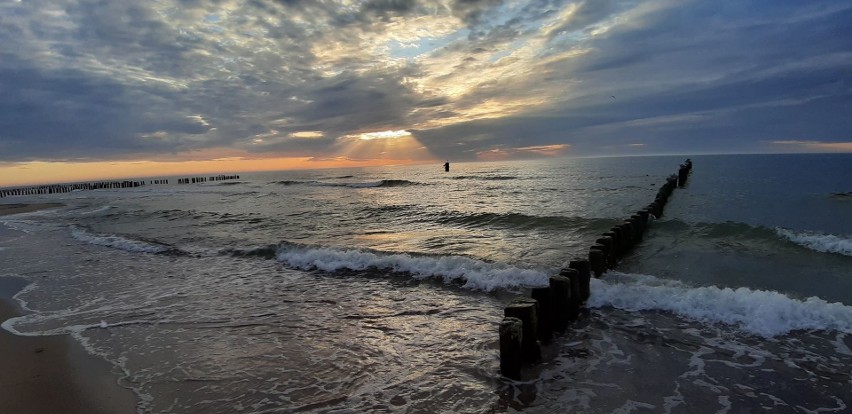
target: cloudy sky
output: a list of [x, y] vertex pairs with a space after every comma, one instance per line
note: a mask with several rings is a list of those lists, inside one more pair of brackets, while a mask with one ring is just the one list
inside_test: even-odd
[[379, 163], [488, 160], [540, 157], [676, 153], [852, 151], [852, 3], [847, 1], [731, 0], [564, 1], [434, 0], [430, 1], [170, 0], [144, 1], [119, 0], [0, 0], [0, 186], [17, 170], [57, 173], [106, 165], [144, 169], [229, 167], [302, 168]]

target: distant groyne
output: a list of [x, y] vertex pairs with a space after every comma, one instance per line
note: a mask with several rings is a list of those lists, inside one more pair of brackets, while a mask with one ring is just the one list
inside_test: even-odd
[[504, 308], [504, 317], [499, 325], [500, 369], [502, 376], [520, 381], [523, 366], [539, 362], [541, 358], [541, 346], [550, 344], [554, 336], [566, 333], [571, 323], [577, 320], [591, 293], [590, 284], [592, 273], [597, 279], [612, 268], [642, 240], [653, 219], [662, 217], [667, 202], [676, 188], [685, 186], [692, 170], [692, 161], [688, 159], [678, 168], [678, 173], [668, 176], [651, 203], [609, 229], [596, 239], [590, 248], [587, 257], [572, 259], [558, 274], [550, 277], [549, 286], [531, 289], [531, 297], [519, 297]]
[[[128, 181], [130, 180], [116, 181], [105, 181], [82, 183], [60, 184], [5, 188], [0, 188], [0, 198], [19, 196], [51, 194], [66, 193], [74, 191], [106, 189], [118, 189], [135, 188], [150, 185], [166, 185], [170, 184], [170, 179], [155, 179], [157, 180]], [[177, 178], [177, 184], [201, 183], [211, 181], [219, 181], [239, 179], [240, 175], [218, 175], [214, 176], [205, 176], [182, 178]]]

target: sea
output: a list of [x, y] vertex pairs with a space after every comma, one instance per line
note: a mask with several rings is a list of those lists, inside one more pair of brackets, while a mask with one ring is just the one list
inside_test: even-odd
[[519, 382], [500, 376], [498, 329], [506, 304], [543, 285], [572, 259], [584, 257], [601, 233], [648, 205], [686, 156], [576, 158], [484, 163], [452, 163], [450, 173], [435, 165], [242, 173], [239, 179], [191, 184], [172, 184], [8, 198], [3, 203], [60, 202], [60, 208], [0, 217], [0, 276], [23, 278], [29, 283], [16, 297], [26, 314], [3, 322], [2, 327], [17, 335], [67, 335], [113, 366], [117, 383], [138, 395], [138, 413], [512, 413], [852, 413], [852, 154], [692, 155], [693, 169], [686, 187], [675, 189], [662, 216], [653, 219], [644, 238], [616, 267], [591, 282], [591, 296], [581, 317], [544, 349], [542, 362], [525, 367]]

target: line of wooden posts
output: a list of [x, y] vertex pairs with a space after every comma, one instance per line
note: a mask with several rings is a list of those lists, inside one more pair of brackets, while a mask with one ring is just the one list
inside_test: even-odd
[[[66, 193], [77, 190], [117, 189], [130, 188], [134, 188], [146, 185], [146, 181], [128, 181], [112, 181], [66, 184], [58, 184], [0, 189], [0, 198], [15, 196]], [[177, 180], [179, 184], [199, 183], [210, 181], [217, 181], [239, 179], [240, 175], [216, 175], [218, 176], [203, 177], [181, 178]], [[169, 179], [149, 180], [148, 185], [160, 185], [169, 184]]]
[[561, 269], [559, 274], [550, 277], [548, 287], [532, 288], [530, 297], [517, 298], [504, 308], [504, 317], [499, 326], [500, 348], [500, 369], [503, 376], [516, 380], [521, 380], [521, 370], [524, 364], [538, 362], [541, 358], [541, 346], [552, 342], [554, 335], [566, 333], [570, 323], [578, 319], [580, 311], [591, 295], [590, 282], [592, 273], [597, 278], [609, 269], [613, 269], [621, 258], [640, 242], [652, 219], [661, 217], [665, 206], [675, 187], [684, 187], [692, 168], [692, 161], [688, 159], [679, 167], [678, 174], [670, 176], [659, 190], [653, 202], [602, 234], [589, 249], [588, 258], [571, 259], [566, 268]]
[[221, 181], [225, 180], [240, 179], [239, 175], [217, 175], [219, 176], [202, 177], [198, 177], [184, 178], [178, 179], [178, 184], [182, 184], [199, 183], [210, 181]]

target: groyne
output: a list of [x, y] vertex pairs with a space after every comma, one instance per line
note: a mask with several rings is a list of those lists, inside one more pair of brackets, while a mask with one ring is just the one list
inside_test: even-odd
[[504, 308], [504, 317], [499, 326], [500, 368], [502, 376], [515, 380], [522, 380], [522, 367], [541, 361], [541, 346], [550, 344], [554, 337], [567, 333], [571, 323], [580, 317], [580, 311], [591, 295], [591, 276], [598, 278], [609, 270], [614, 269], [622, 258], [641, 242], [644, 234], [655, 219], [663, 216], [666, 204], [676, 188], [685, 186], [692, 170], [692, 161], [688, 158], [679, 168], [677, 173], [667, 177], [653, 201], [601, 234], [590, 247], [587, 256], [573, 259], [558, 274], [550, 277], [549, 286], [531, 289], [530, 297], [518, 297]]
[[[118, 189], [135, 188], [150, 185], [169, 185], [172, 179], [156, 179], [152, 180], [130, 181], [131, 180], [114, 181], [105, 181], [82, 183], [56, 184], [32, 186], [4, 188], [0, 188], [0, 198], [19, 196], [65, 193], [74, 191], [108, 189]], [[183, 178], [177, 178], [177, 184], [201, 183], [211, 181], [219, 181], [239, 179], [240, 175], [218, 175], [206, 177], [206, 176]]]

